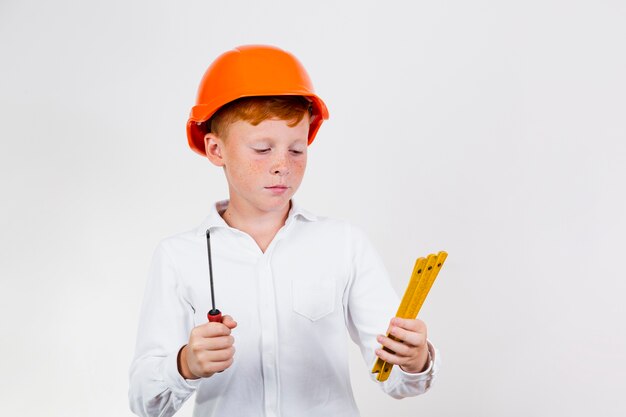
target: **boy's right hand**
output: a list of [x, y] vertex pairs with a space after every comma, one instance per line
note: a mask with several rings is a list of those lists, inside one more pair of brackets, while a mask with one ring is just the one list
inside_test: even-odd
[[217, 322], [208, 322], [192, 329], [188, 344], [182, 348], [178, 357], [178, 365], [179, 373], [186, 379], [197, 379], [203, 377], [211, 377], [214, 373], [223, 371], [232, 365], [235, 349], [233, 345], [235, 339], [231, 335], [231, 329], [235, 328], [237, 324], [230, 315], [225, 315], [221, 323]]

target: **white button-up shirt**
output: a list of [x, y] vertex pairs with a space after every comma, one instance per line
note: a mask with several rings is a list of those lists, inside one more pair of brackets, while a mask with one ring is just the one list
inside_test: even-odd
[[[130, 369], [129, 401], [132, 411], [141, 416], [171, 416], [196, 391], [194, 416], [284, 416], [359, 416], [350, 385], [346, 331], [359, 347], [369, 371], [375, 362], [376, 336], [384, 333], [399, 304], [399, 298], [391, 286], [386, 270], [379, 256], [361, 230], [345, 222], [316, 216], [301, 208], [293, 201], [287, 219], [263, 254], [251, 236], [227, 225], [219, 213], [226, 208], [227, 201], [218, 202], [199, 227], [162, 240], [156, 248], [150, 269], [140, 316], [135, 356]], [[207, 313], [211, 308], [206, 235], [206, 229], [210, 229], [213, 273], [216, 307], [236, 320], [239, 325], [232, 331], [236, 349], [233, 365], [221, 373], [195, 380], [185, 380], [177, 371], [177, 353], [188, 340], [192, 328], [207, 322]], [[439, 367], [439, 356], [429, 341], [431, 363], [425, 372], [410, 375], [395, 365], [388, 380], [379, 386], [394, 398], [418, 395], [428, 390]]]

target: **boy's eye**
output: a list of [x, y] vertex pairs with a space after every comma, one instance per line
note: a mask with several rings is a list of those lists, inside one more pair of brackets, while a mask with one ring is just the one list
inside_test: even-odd
[[256, 153], [257, 153], [261, 154], [266, 153], [270, 151], [270, 148], [266, 148], [262, 149], [254, 149]]
[[303, 153], [303, 151], [294, 150], [290, 151], [294, 154], [299, 155]]

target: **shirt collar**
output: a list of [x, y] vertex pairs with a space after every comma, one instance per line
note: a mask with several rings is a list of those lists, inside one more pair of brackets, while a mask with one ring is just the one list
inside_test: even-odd
[[[217, 201], [216, 203], [211, 205], [211, 209], [209, 214], [197, 229], [196, 235], [205, 235], [208, 228], [217, 228], [221, 227], [226, 228], [230, 228], [230, 227], [219, 214], [227, 208], [229, 201], [228, 199], [225, 200]], [[317, 221], [318, 217], [302, 207], [292, 197], [291, 202], [291, 208], [288, 214], [285, 224], [288, 224], [298, 218], [310, 221]]]

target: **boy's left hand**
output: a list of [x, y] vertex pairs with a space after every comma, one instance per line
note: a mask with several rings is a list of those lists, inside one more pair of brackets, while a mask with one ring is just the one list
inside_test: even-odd
[[417, 373], [422, 372], [427, 368], [428, 364], [427, 328], [425, 323], [418, 319], [406, 319], [395, 317], [391, 319], [387, 333], [399, 340], [396, 341], [384, 335], [379, 335], [376, 340], [394, 353], [379, 349], [376, 350], [376, 355], [383, 360], [391, 364], [398, 365], [406, 372], [411, 373]]

